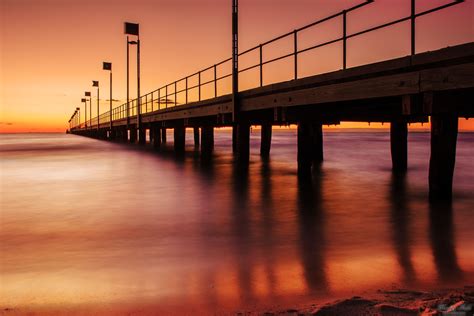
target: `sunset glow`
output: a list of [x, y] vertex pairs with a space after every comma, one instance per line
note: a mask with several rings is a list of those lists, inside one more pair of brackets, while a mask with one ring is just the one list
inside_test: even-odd
[[[125, 101], [125, 37], [122, 33], [124, 20], [140, 22], [142, 45], [142, 93], [149, 92], [165, 84], [213, 64], [230, 56], [230, 12], [228, 2], [219, 0], [135, 1], [84, 0], [70, 1], [1, 0], [0, 4], [1, 26], [1, 84], [0, 99], [1, 113], [0, 132], [63, 132], [67, 127], [67, 121], [76, 106], [84, 107], [80, 101], [84, 91], [91, 91], [92, 80], [99, 80], [104, 92], [108, 87], [108, 74], [101, 70], [101, 61], [110, 60], [114, 66], [114, 99], [120, 100], [113, 105], [118, 106]], [[240, 46], [242, 50], [360, 2], [355, 0], [336, 1], [240, 0]], [[421, 52], [473, 41], [472, 0], [418, 20], [417, 37], [417, 50]], [[409, 55], [408, 22], [391, 28], [349, 41], [348, 67]], [[406, 15], [410, 10], [405, 0], [375, 2], [361, 12], [355, 12], [348, 26], [350, 33]], [[302, 76], [331, 71], [340, 70], [340, 45], [336, 44], [302, 56], [299, 70]], [[300, 40], [302, 47], [340, 35], [340, 23], [332, 22], [323, 25], [316, 31], [308, 31]], [[265, 84], [292, 79], [288, 67], [283, 63], [265, 67]], [[241, 90], [255, 87], [257, 74], [241, 74], [240, 82]], [[284, 41], [264, 52], [269, 57], [290, 47]], [[474, 121], [460, 120], [460, 130], [474, 130]], [[433, 5], [429, 0], [419, 0], [417, 10], [424, 10]], [[367, 123], [344, 123], [339, 127], [366, 128]], [[256, 61], [250, 57], [241, 59], [241, 68]], [[108, 110], [108, 102], [102, 97], [101, 113]], [[131, 80], [132, 98], [136, 97], [136, 82]], [[224, 84], [221, 88], [223, 93], [229, 89]], [[132, 66], [131, 79], [136, 75]], [[313, 59], [325, 61], [313, 63]], [[132, 49], [131, 59], [136, 53]], [[390, 36], [390, 44], [385, 40]], [[96, 97], [93, 91], [93, 103]]]

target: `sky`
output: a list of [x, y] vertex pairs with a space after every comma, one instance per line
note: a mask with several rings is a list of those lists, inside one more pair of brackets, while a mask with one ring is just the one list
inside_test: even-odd
[[[231, 1], [227, 0], [0, 0], [0, 132], [63, 132], [68, 126], [67, 122], [76, 107], [84, 108], [81, 99], [86, 91], [91, 91], [95, 105], [96, 88], [92, 88], [92, 80], [100, 80], [103, 96], [108, 88], [108, 72], [102, 70], [102, 61], [112, 62], [113, 66], [115, 107], [126, 101], [126, 38], [123, 32], [123, 22], [128, 21], [140, 24], [141, 53], [141, 90], [143, 94], [227, 58], [231, 56]], [[239, 41], [240, 51], [361, 2], [356, 0], [239, 0]], [[474, 13], [473, 0], [468, 0], [461, 4], [417, 20], [417, 51], [421, 52], [473, 41], [474, 37], [473, 19]], [[348, 67], [409, 55], [409, 23], [405, 23], [348, 42]], [[377, 0], [372, 4], [349, 15], [348, 34], [407, 15], [410, 10], [410, 0]], [[340, 46], [335, 45], [301, 57], [299, 72], [303, 76], [341, 69]], [[340, 21], [335, 21], [300, 35], [299, 44], [303, 47], [337, 36], [340, 32]], [[291, 72], [283, 64], [268, 67], [265, 71], [264, 84], [291, 79]], [[292, 48], [290, 43], [284, 41], [264, 52], [266, 59]], [[258, 75], [250, 73], [240, 78], [241, 89], [254, 87]], [[417, 0], [418, 11], [449, 2], [445, 0]], [[135, 65], [131, 62], [131, 97], [136, 98]], [[460, 119], [460, 130], [474, 130], [474, 119], [468, 120]], [[241, 67], [257, 62], [250, 57], [241, 59]], [[108, 110], [107, 98], [101, 97], [101, 113]], [[342, 127], [368, 127], [367, 123], [350, 123]], [[135, 51], [131, 48], [131, 61], [136, 60]]]

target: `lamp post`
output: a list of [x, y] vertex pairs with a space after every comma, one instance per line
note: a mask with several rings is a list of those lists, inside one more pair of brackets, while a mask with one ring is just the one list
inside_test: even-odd
[[86, 105], [84, 105], [85, 111], [85, 127], [87, 130], [87, 100], [86, 98], [82, 98], [81, 101], [82, 102]]
[[100, 114], [99, 103], [100, 102], [99, 95], [99, 81], [93, 81], [93, 87], [97, 87], [97, 130], [98, 132], [100, 128], [99, 124], [100, 126], [99, 112]]
[[[88, 97], [89, 97], [89, 122], [88, 126], [91, 127], [92, 121], [92, 103], [91, 92], [85, 92], [85, 96]], [[86, 116], [86, 120], [87, 122], [87, 118]]]
[[238, 74], [238, 0], [232, 0], [232, 92], [233, 114], [233, 122], [238, 121], [240, 109], [238, 101], [238, 91], [239, 87]]
[[[144, 144], [145, 140], [145, 133], [141, 129], [141, 109], [140, 86], [140, 45], [139, 28], [139, 24], [126, 22], [124, 24], [124, 33], [127, 34], [127, 125], [129, 125], [129, 45], [137, 45], [137, 128], [139, 135], [139, 142]], [[128, 35], [133, 35], [137, 36], [137, 41], [130, 41]]]
[[103, 70], [106, 70], [110, 71], [110, 98], [109, 109], [110, 131], [110, 137], [112, 134], [112, 63], [108, 62], [103, 62]]
[[77, 107], [76, 110], [78, 114], [77, 119], [77, 125], [79, 128], [80, 124], [80, 107]]

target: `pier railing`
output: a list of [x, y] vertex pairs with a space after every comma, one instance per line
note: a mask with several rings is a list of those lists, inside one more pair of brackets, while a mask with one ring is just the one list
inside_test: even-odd
[[[336, 43], [342, 43], [342, 52], [341, 69], [347, 69], [347, 45], [348, 41], [365, 34], [405, 22], [410, 21], [410, 47], [411, 55], [416, 54], [416, 39], [415, 35], [416, 25], [416, 19], [463, 2], [465, 0], [454, 0], [448, 3], [420, 12], [416, 13], [415, 0], [410, 0], [411, 6], [410, 15], [359, 31], [349, 34], [347, 30], [348, 20], [350, 13], [374, 2], [374, 0], [369, 0], [341, 11], [279, 36], [239, 53], [239, 58], [257, 52], [258, 62], [238, 70], [239, 74], [258, 69], [258, 85], [252, 88], [264, 86], [264, 66], [286, 59], [293, 59], [293, 72], [292, 76], [294, 80], [299, 79], [298, 58], [301, 54]], [[224, 80], [231, 77], [231, 57], [163, 86], [155, 90], [112, 109], [112, 116], [109, 110], [99, 116], [99, 123], [109, 123], [111, 117], [113, 121], [137, 116], [137, 105], [140, 104], [140, 113], [143, 114], [213, 98], [230, 93], [230, 91], [224, 92], [219, 91], [219, 84]], [[327, 41], [303, 48], [298, 46], [298, 39], [301, 32], [337, 18], [341, 19], [341, 35]], [[286, 40], [290, 38], [294, 46], [290, 53], [282, 54], [269, 59], [265, 59], [264, 52], [269, 45]], [[97, 116], [88, 122], [87, 126], [91, 128], [97, 125]], [[211, 88], [211, 93], [205, 99], [203, 95], [203, 88]], [[85, 128], [85, 123], [72, 127], [75, 128]], [[225, 71], [226, 64], [229, 69]]]

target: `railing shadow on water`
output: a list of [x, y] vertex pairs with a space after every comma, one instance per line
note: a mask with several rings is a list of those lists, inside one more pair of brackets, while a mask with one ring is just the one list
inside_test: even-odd
[[[239, 74], [258, 69], [258, 84], [252, 88], [263, 87], [265, 82], [264, 66], [286, 59], [293, 59], [293, 72], [292, 76], [294, 80], [299, 79], [298, 58], [301, 54], [320, 48], [342, 42], [342, 52], [341, 69], [347, 69], [348, 41], [372, 32], [406, 22], [410, 22], [410, 47], [411, 55], [416, 54], [416, 19], [461, 3], [466, 0], [455, 0], [421, 12], [416, 12], [415, 0], [411, 0], [411, 6], [410, 15], [359, 31], [348, 34], [347, 27], [350, 13], [360, 9], [376, 1], [368, 0], [359, 4], [326, 17], [257, 45], [238, 54], [239, 58], [257, 52], [258, 62], [245, 68], [239, 69]], [[232, 78], [231, 65], [232, 58], [228, 58], [161, 87], [138, 98], [129, 101], [113, 109], [110, 115], [110, 110], [98, 116], [101, 124], [109, 123], [111, 116], [113, 121], [129, 118], [137, 116], [138, 108], [140, 106], [140, 114], [144, 114], [158, 111], [169, 108], [197, 102], [230, 94], [227, 88], [223, 93], [219, 91], [219, 86], [224, 80]], [[298, 45], [299, 35], [304, 31], [335, 19], [341, 19], [341, 31], [342, 35], [324, 42], [300, 49]], [[288, 38], [292, 40], [293, 52], [277, 56], [269, 59], [265, 59], [264, 49], [275, 43], [282, 42]], [[203, 87], [210, 88], [212, 92], [207, 98], [203, 98]], [[90, 120], [89, 128], [97, 128], [97, 117]], [[86, 124], [82, 123], [71, 128], [84, 128]], [[209, 73], [212, 79], [203, 81], [203, 77], [209, 77]]]

